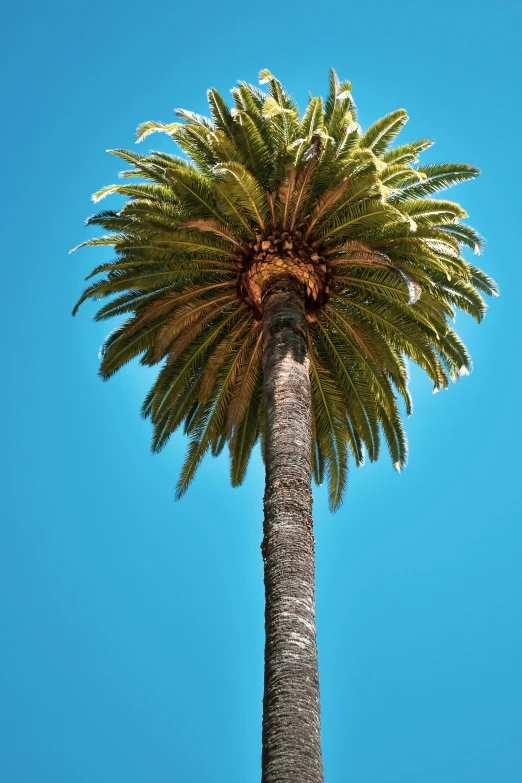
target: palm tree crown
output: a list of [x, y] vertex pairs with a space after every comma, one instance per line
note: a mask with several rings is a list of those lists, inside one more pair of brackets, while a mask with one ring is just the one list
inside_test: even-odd
[[437, 192], [478, 175], [478, 169], [461, 163], [417, 165], [418, 155], [432, 144], [428, 139], [389, 148], [408, 118], [401, 108], [361, 132], [349, 82], [340, 82], [332, 69], [327, 100], [312, 96], [303, 115], [277, 79], [265, 70], [260, 75], [268, 93], [242, 81], [232, 90], [234, 109], [214, 89], [208, 92], [211, 119], [183, 110], [175, 111], [182, 122], [170, 124], [147, 122], [138, 129], [139, 142], [155, 131], [164, 131], [174, 139], [189, 160], [157, 152], [144, 156], [120, 149], [111, 151], [132, 165], [121, 177], [139, 177], [143, 181], [109, 186], [95, 194], [95, 201], [115, 192], [128, 198], [122, 210], [101, 212], [87, 221], [110, 232], [83, 245], [113, 245], [117, 258], [96, 268], [91, 276], [105, 274], [86, 289], [75, 309], [87, 298], [114, 297], [97, 312], [97, 321], [128, 313], [130, 317], [108, 336], [102, 348], [101, 376], [107, 378], [138, 354], [145, 365], [163, 364], [141, 410], [154, 424], [153, 449], [159, 451], [182, 423], [191, 440], [177, 489], [178, 497], [186, 490], [207, 450], [216, 456], [228, 442], [231, 456], [231, 478], [234, 486], [242, 482], [253, 446], [259, 438], [263, 447], [262, 342], [262, 296], [268, 282], [281, 275], [295, 279], [305, 296], [312, 397], [313, 472], [317, 483], [327, 478], [332, 509], [341, 504], [350, 453], [356, 465], [378, 457], [382, 434], [397, 470], [406, 463], [407, 446], [397, 399], [401, 397], [407, 414], [412, 409], [407, 387], [407, 358], [422, 366], [437, 390], [470, 369], [469, 353], [449, 323], [458, 308], [480, 321], [486, 311], [481, 293], [496, 294], [495, 282], [460, 255], [463, 244], [479, 253], [482, 239], [465, 223], [466, 213], [457, 203], [432, 198]]

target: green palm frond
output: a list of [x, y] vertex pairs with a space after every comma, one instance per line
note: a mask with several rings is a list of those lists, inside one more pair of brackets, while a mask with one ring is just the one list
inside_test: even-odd
[[362, 137], [360, 141], [361, 148], [371, 150], [377, 155], [383, 155], [387, 150], [389, 145], [398, 134], [408, 119], [406, 110], [400, 109], [379, 120], [370, 127]]
[[456, 163], [449, 163], [445, 164], [429, 164], [424, 166], [420, 166], [415, 170], [422, 175], [422, 180], [417, 183], [405, 186], [396, 197], [397, 199], [412, 198], [422, 198], [432, 195], [453, 185], [475, 178], [480, 173], [477, 168], [466, 164]]

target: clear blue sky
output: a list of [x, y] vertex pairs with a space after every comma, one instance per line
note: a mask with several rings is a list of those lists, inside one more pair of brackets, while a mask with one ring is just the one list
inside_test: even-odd
[[[425, 160], [464, 160], [483, 169], [480, 179], [454, 190], [489, 243], [481, 263], [502, 288], [481, 327], [462, 317], [457, 326], [472, 352], [476, 370], [448, 391], [432, 397], [430, 383], [413, 370], [414, 416], [407, 422], [411, 459], [404, 473], [396, 475], [387, 460], [352, 472], [347, 500], [338, 515], [329, 516], [323, 491], [316, 491], [318, 615], [326, 783], [519, 783], [522, 778], [522, 535], [520, 507], [520, 286], [518, 276], [520, 105], [520, 12], [518, 3], [378, 1], [373, 3], [191, 2], [52, 1], [8, 4], [2, 15], [3, 146], [2, 359], [2, 521], [0, 531], [0, 779], [8, 783], [254, 783], [259, 780], [263, 633], [262, 573], [260, 552], [263, 479], [259, 458], [254, 459], [243, 489], [229, 488], [227, 456], [206, 461], [187, 497], [176, 505], [172, 495], [184, 448], [181, 435], [158, 457], [149, 454], [150, 427], [138, 414], [152, 375], [134, 364], [106, 385], [97, 378], [97, 352], [107, 326], [92, 324], [90, 304], [73, 320], [69, 314], [87, 272], [108, 254], [94, 250], [68, 257], [68, 249], [89, 236], [82, 222], [93, 210], [90, 193], [114, 180], [121, 165], [104, 150], [132, 145], [135, 126], [147, 119], [170, 121], [177, 105], [204, 113], [207, 86], [227, 92], [237, 79], [255, 81], [262, 66], [274, 71], [300, 101], [325, 90], [329, 66], [351, 80], [364, 126], [390, 110], [405, 106], [411, 117], [403, 138], [432, 137], [437, 142]], [[168, 138], [152, 138], [144, 146], [170, 149]]]

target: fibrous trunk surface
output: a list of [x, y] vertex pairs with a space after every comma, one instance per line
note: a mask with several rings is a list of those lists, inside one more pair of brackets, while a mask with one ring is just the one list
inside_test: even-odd
[[311, 398], [307, 350], [304, 290], [294, 277], [283, 277], [271, 283], [263, 297], [263, 341], [266, 483], [264, 503], [264, 538], [262, 547], [265, 569], [266, 611], [265, 683], [263, 709], [262, 783], [323, 783], [323, 769], [320, 742], [320, 712], [315, 610], [314, 553], [311, 483]]

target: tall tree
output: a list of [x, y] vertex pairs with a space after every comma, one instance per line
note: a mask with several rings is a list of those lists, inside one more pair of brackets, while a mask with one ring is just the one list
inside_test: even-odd
[[214, 88], [208, 92], [211, 119], [178, 108], [176, 124], [147, 122], [138, 129], [138, 142], [159, 130], [171, 136], [185, 155], [177, 158], [157, 151], [145, 156], [124, 150], [111, 151], [131, 165], [124, 183], [103, 188], [94, 199], [117, 193], [127, 199], [121, 210], [100, 212], [87, 222], [109, 232], [82, 244], [114, 246], [116, 259], [97, 267], [90, 276], [101, 276], [85, 290], [74, 311], [87, 299], [111, 298], [97, 313], [96, 320], [128, 316], [103, 343], [100, 373], [105, 380], [137, 355], [143, 365], [162, 365], [141, 410], [153, 423], [153, 451], [159, 451], [181, 424], [190, 441], [176, 496], [183, 496], [206, 452], [218, 455], [228, 443], [232, 485], [242, 483], [253, 447], [259, 440], [266, 468], [263, 556], [265, 568], [266, 626], [262, 783], [319, 783], [323, 780], [315, 612], [314, 557], [311, 480], [327, 480], [331, 509], [339, 508], [345, 489], [349, 458], [357, 465], [377, 459], [383, 437], [397, 471], [406, 464], [407, 446], [399, 408], [410, 414], [407, 360], [420, 365], [438, 390], [471, 369], [469, 354], [449, 323], [458, 308], [480, 321], [486, 310], [481, 293], [496, 294], [495, 282], [461, 255], [462, 245], [480, 253], [481, 238], [463, 219], [468, 216], [457, 203], [432, 197], [441, 190], [477, 176], [477, 168], [459, 163], [417, 165], [418, 155], [432, 144], [428, 139], [390, 147], [408, 118], [401, 108], [361, 131], [350, 86], [331, 71], [327, 98], [311, 97], [303, 115], [278, 80], [266, 69], [259, 77], [267, 92], [241, 81], [233, 90], [233, 109]]

